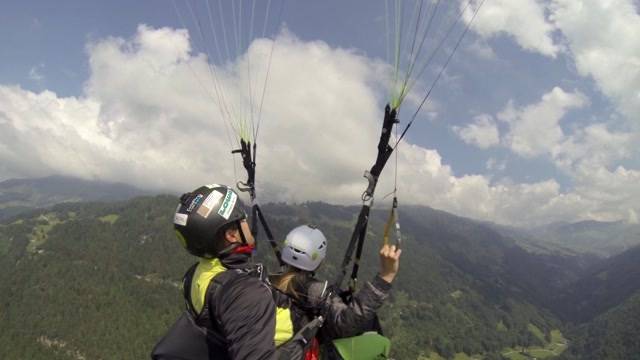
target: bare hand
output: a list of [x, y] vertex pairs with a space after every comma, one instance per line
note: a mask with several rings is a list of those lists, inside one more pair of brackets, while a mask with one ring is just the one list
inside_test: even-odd
[[380, 276], [389, 283], [393, 281], [399, 269], [399, 260], [402, 250], [400, 249], [396, 249], [396, 245], [384, 245], [381, 249], [379, 253], [380, 254], [381, 266]]

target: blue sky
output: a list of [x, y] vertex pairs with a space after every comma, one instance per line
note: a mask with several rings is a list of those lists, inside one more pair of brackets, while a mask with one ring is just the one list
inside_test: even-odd
[[[634, 0], [487, 0], [399, 151], [400, 198], [479, 219], [519, 225], [587, 219], [637, 221], [640, 199], [640, 169], [638, 115], [640, 108], [640, 17]], [[0, 17], [0, 139], [0, 179], [58, 174], [117, 181], [178, 192], [203, 182], [232, 182], [243, 176], [225, 151], [231, 146], [225, 136], [223, 115], [199, 82], [209, 81], [203, 43], [198, 36], [196, 22], [187, 17], [179, 19], [175, 12], [188, 13], [185, 1], [16, 1], [4, 4]], [[385, 1], [286, 1], [280, 24], [274, 18], [281, 1], [273, 1], [270, 27], [285, 31], [269, 31], [267, 39], [252, 43], [250, 52], [214, 67], [222, 76], [230, 103], [243, 94], [234, 87], [243, 81], [237, 72], [255, 51], [255, 62], [264, 61], [275, 37], [273, 72], [265, 100], [259, 169], [259, 185], [263, 200], [303, 201], [318, 200], [347, 204], [356, 203], [364, 184], [360, 174], [373, 160], [385, 97], [386, 52]], [[406, 122], [439, 69], [443, 56], [426, 70], [412, 98], [402, 105], [400, 120]], [[440, 32], [467, 1], [446, 1], [435, 21]], [[380, 194], [392, 188], [393, 162], [381, 182]], [[224, 155], [211, 156], [199, 150], [198, 142]], [[222, 9], [226, 19], [231, 19], [229, 6]], [[445, 43], [444, 50], [452, 49], [454, 40]]]

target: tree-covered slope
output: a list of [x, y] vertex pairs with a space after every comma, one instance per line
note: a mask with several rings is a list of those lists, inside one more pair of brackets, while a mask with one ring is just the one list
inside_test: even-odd
[[[174, 238], [171, 221], [177, 199], [168, 196], [138, 198], [122, 203], [82, 203], [57, 205], [51, 209], [31, 212], [0, 226], [0, 329], [0, 359], [79, 359], [144, 359], [154, 343], [181, 311], [179, 279], [193, 260]], [[564, 259], [528, 253], [489, 228], [469, 220], [426, 208], [414, 208], [403, 212], [404, 241], [401, 271], [394, 286], [394, 295], [380, 314], [387, 335], [392, 338], [395, 358], [410, 359], [436, 352], [444, 356], [463, 352], [496, 359], [507, 348], [541, 345], [560, 324], [556, 317], [541, 307], [540, 297], [535, 292], [551, 292], [573, 276], [572, 270], [554, 271]], [[328, 260], [320, 272], [320, 277], [335, 278], [358, 208], [311, 203], [303, 205], [268, 204], [263, 207], [275, 234], [281, 237], [291, 228], [301, 223], [315, 222], [330, 239]], [[383, 211], [373, 211], [360, 276], [362, 282], [374, 276], [378, 265], [377, 252], [386, 215]], [[274, 264], [265, 242], [259, 248], [259, 257]], [[547, 276], [545, 281], [532, 277]]]
[[587, 274], [563, 290], [562, 295], [557, 301], [556, 307], [565, 319], [577, 323], [588, 322], [597, 316], [623, 303], [640, 289], [640, 246], [636, 246], [591, 268]]
[[0, 238], [6, 249], [1, 261], [3, 277], [0, 282], [2, 304], [0, 342], [0, 359], [46, 359], [58, 357], [62, 359], [82, 358], [89, 359], [143, 359], [150, 346], [180, 309], [181, 300], [176, 285], [181, 273], [191, 260], [175, 244], [168, 219], [175, 199], [162, 197], [158, 198], [143, 198], [124, 204], [81, 204], [58, 206], [53, 210], [35, 214], [0, 228]]
[[640, 360], [640, 290], [621, 304], [600, 315], [590, 322], [577, 328], [572, 335], [574, 341], [568, 352], [564, 354], [563, 359], [570, 360], [598, 360], [602, 359], [621, 360]]

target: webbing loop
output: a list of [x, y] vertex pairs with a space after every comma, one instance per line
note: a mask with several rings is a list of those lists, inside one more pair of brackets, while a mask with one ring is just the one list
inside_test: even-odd
[[368, 181], [367, 189], [363, 192], [362, 197], [363, 204], [362, 206], [342, 263], [341, 268], [335, 283], [336, 288], [340, 289], [346, 275], [349, 264], [353, 261], [353, 265], [350, 279], [346, 293], [346, 297], [355, 290], [357, 283], [357, 277], [359, 269], [359, 265], [365, 241], [371, 206], [373, 205], [375, 191], [379, 177], [382, 171], [394, 149], [389, 143], [393, 128], [398, 122], [396, 109], [387, 104], [385, 108], [383, 124], [378, 145], [378, 151], [375, 162], [369, 171], [365, 171], [364, 176]]
[[[239, 181], [236, 185], [239, 190], [243, 192], [249, 192], [252, 205], [251, 214], [251, 230], [253, 237], [257, 240], [260, 226], [264, 229], [266, 236], [280, 266], [285, 266], [281, 258], [281, 253], [278, 245], [273, 235], [265, 217], [257, 201], [255, 186], [255, 176], [257, 145], [241, 138], [240, 144], [241, 148], [232, 151], [232, 155], [238, 153], [242, 156], [242, 163], [247, 173], [247, 178], [246, 182]], [[259, 243], [256, 241], [256, 248]]]

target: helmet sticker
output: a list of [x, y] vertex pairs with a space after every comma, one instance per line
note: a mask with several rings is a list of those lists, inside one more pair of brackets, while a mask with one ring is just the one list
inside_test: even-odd
[[221, 199], [223, 195], [218, 191], [212, 191], [207, 197], [199, 208], [198, 207], [197, 214], [198, 214], [205, 218], [207, 218], [218, 201]]
[[213, 189], [218, 187], [222, 187], [221, 185], [217, 184], [210, 184], [206, 185], [203, 185], [209, 189]]
[[227, 192], [222, 204], [222, 205], [218, 211], [218, 214], [224, 218], [224, 219], [228, 220], [235, 206], [238, 197], [236, 193], [229, 189]]
[[191, 213], [196, 206], [201, 202], [204, 197], [202, 194], [198, 194], [192, 201], [187, 209], [187, 213]]
[[188, 215], [186, 214], [179, 213], [175, 213], [174, 218], [174, 224], [184, 226], [188, 225], [187, 224]]

